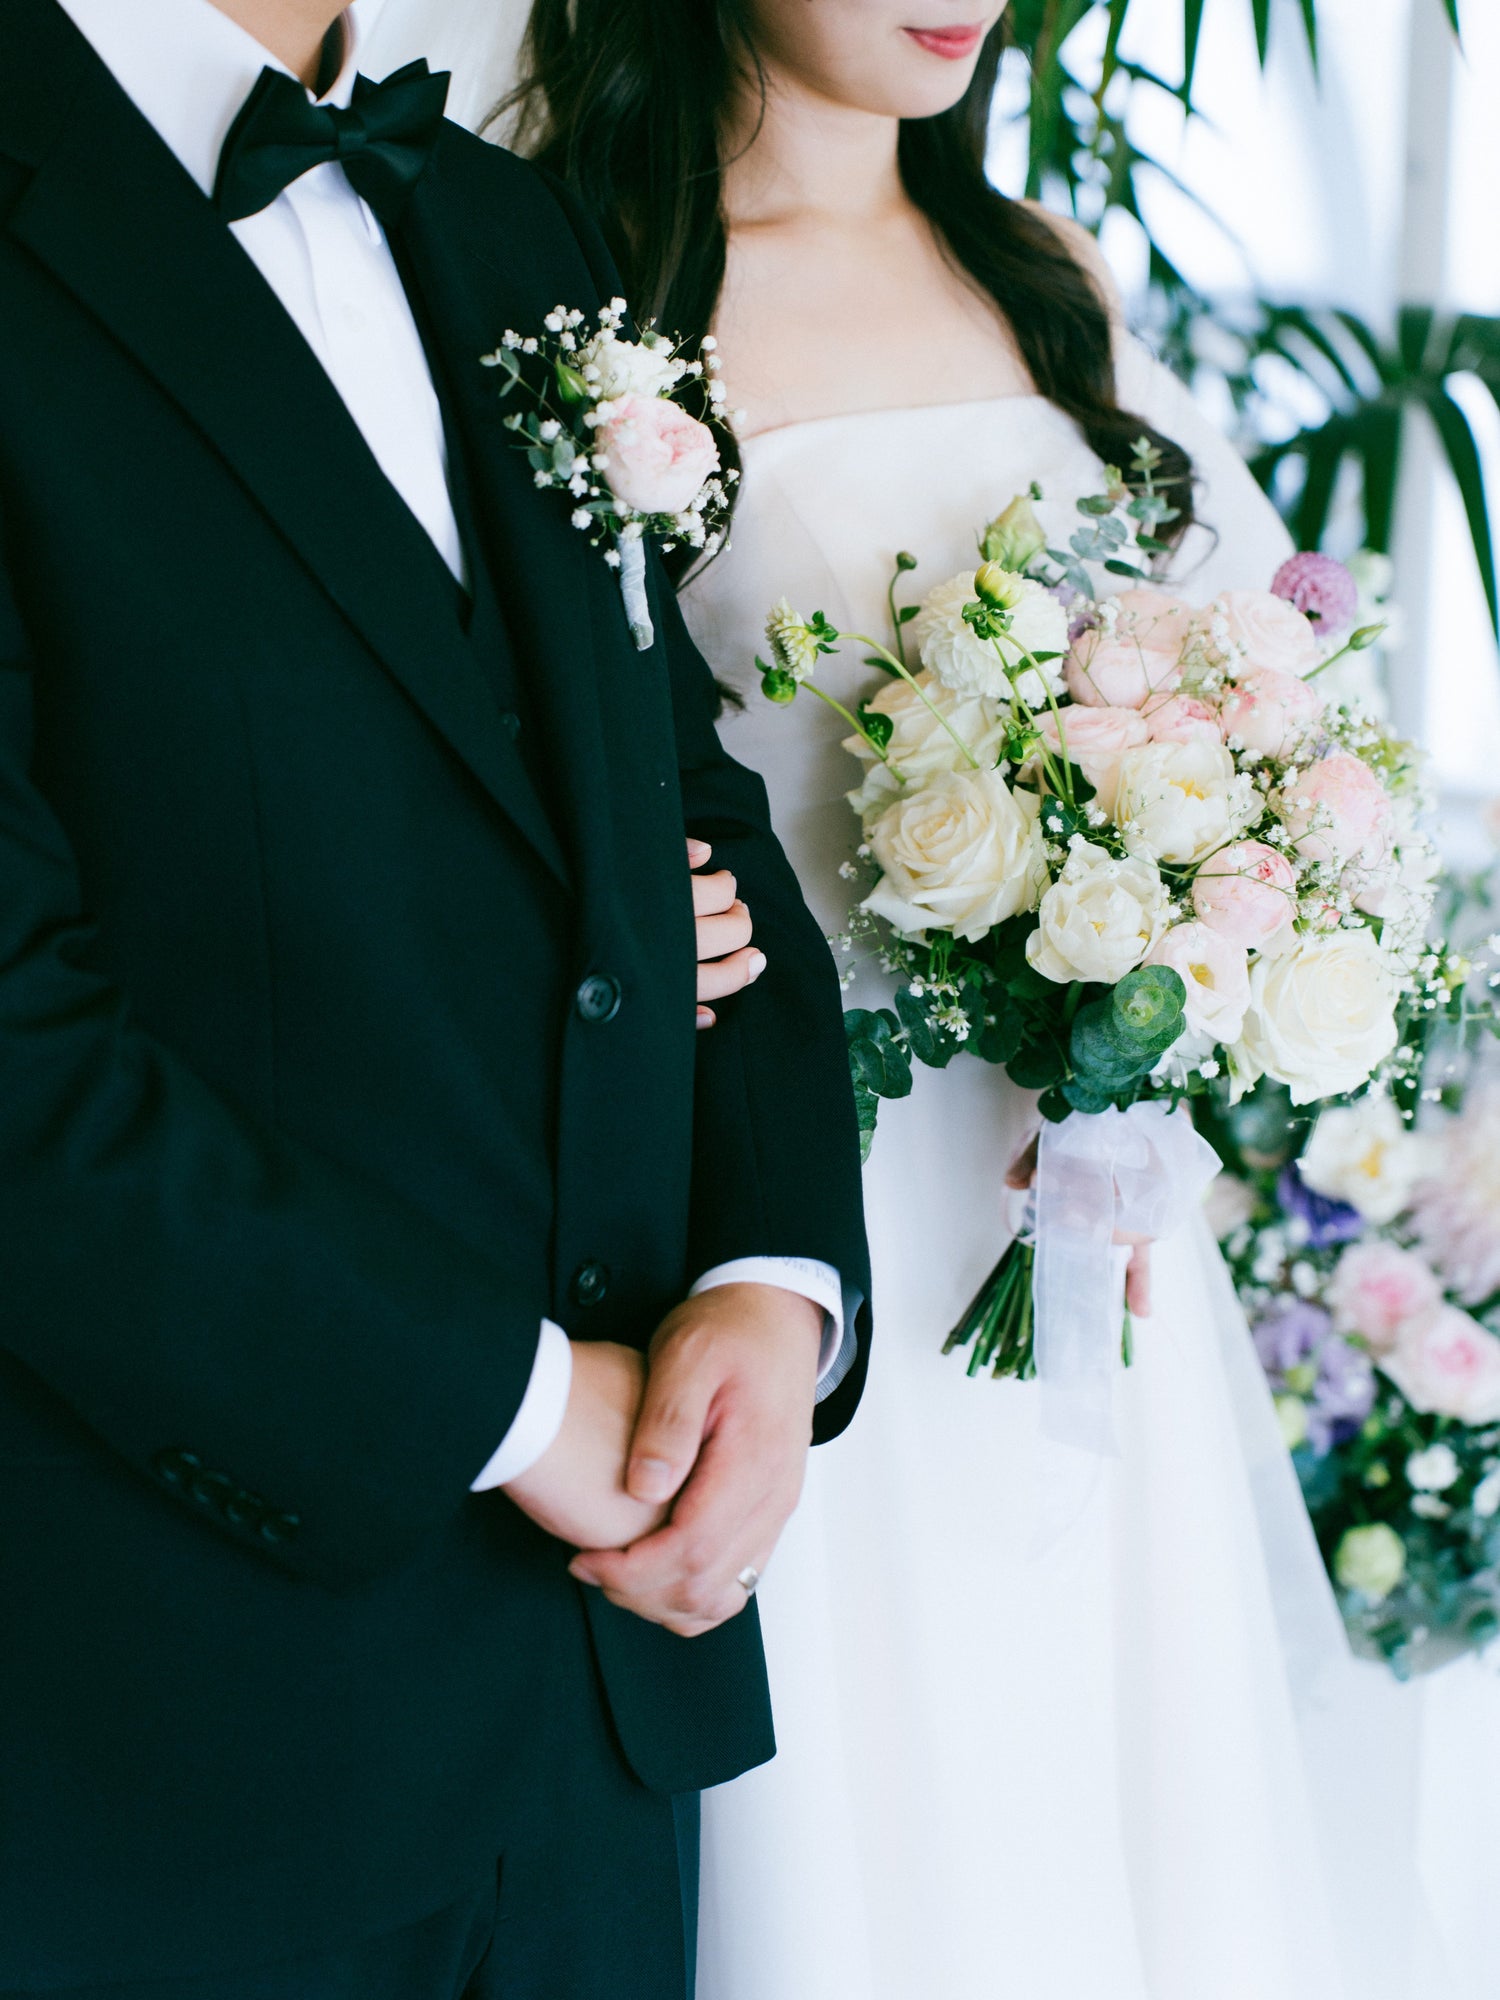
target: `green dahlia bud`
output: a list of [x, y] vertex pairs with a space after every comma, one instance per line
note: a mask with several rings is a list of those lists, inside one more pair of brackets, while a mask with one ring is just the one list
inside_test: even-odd
[[1010, 570], [1022, 572], [1046, 547], [1046, 537], [1027, 494], [1017, 496], [986, 528], [980, 542], [980, 552], [987, 562], [995, 562]]

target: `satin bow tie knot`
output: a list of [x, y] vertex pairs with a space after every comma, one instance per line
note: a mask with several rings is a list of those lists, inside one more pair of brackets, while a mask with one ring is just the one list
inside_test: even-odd
[[447, 73], [433, 74], [423, 60], [400, 69], [378, 86], [362, 76], [356, 78], [348, 109], [310, 103], [303, 86], [285, 72], [265, 68], [228, 133], [220, 157], [213, 200], [226, 221], [238, 221], [268, 207], [287, 186], [318, 165], [338, 162], [355, 190], [389, 227], [426, 166], [442, 125], [450, 77]]

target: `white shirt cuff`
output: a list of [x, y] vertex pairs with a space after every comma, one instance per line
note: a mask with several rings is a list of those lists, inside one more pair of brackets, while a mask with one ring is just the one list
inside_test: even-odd
[[691, 1287], [690, 1297], [727, 1283], [760, 1283], [779, 1287], [806, 1297], [824, 1310], [825, 1320], [820, 1354], [817, 1396], [819, 1403], [832, 1393], [847, 1373], [857, 1351], [855, 1323], [863, 1297], [845, 1287], [836, 1269], [818, 1260], [789, 1257], [745, 1257], [712, 1268]]
[[561, 1430], [571, 1388], [572, 1370], [571, 1342], [562, 1328], [549, 1320], [543, 1320], [531, 1375], [518, 1412], [500, 1446], [471, 1485], [471, 1492], [490, 1490], [518, 1478], [541, 1458]]

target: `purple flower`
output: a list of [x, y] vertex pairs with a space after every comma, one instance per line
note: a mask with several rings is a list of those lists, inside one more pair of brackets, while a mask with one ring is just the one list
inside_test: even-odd
[[1283, 1376], [1322, 1349], [1331, 1332], [1331, 1316], [1323, 1307], [1288, 1295], [1276, 1302], [1254, 1327], [1253, 1337], [1262, 1366], [1272, 1376]]
[[1284, 1212], [1301, 1220], [1307, 1230], [1306, 1241], [1311, 1248], [1325, 1248], [1354, 1240], [1364, 1232], [1365, 1224], [1357, 1210], [1348, 1204], [1319, 1194], [1304, 1184], [1294, 1161], [1283, 1169], [1277, 1183], [1277, 1199]]
[[1321, 637], [1344, 633], [1353, 626], [1359, 610], [1358, 588], [1349, 570], [1334, 558], [1318, 552], [1296, 554], [1281, 565], [1272, 582], [1272, 593], [1292, 603], [1308, 617]]
[[1319, 1355], [1319, 1372], [1308, 1413], [1308, 1439], [1321, 1454], [1353, 1434], [1369, 1414], [1375, 1401], [1376, 1387], [1374, 1368], [1369, 1356], [1338, 1335], [1328, 1339]]

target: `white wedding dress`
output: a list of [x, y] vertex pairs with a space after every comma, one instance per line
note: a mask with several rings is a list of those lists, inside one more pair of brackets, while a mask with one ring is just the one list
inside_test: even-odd
[[[1339, 1625], [1239, 1310], [1208, 1231], [1198, 1224], [1156, 1250], [1156, 1309], [1115, 1389], [1119, 1458], [1093, 1462], [1081, 1515], [1039, 1558], [1034, 1531], [1057, 1486], [1080, 1490], [1074, 1454], [1039, 1435], [1037, 1386], [970, 1378], [941, 1341], [1003, 1247], [1003, 1175], [1032, 1120], [1031, 1102], [996, 1069], [962, 1055], [943, 1073], [918, 1068], [911, 1097], [883, 1107], [865, 1179], [877, 1326], [868, 1391], [851, 1430], [813, 1455], [805, 1495], [760, 1592], [781, 1752], [774, 1763], [706, 1797], [699, 2000], [1326, 2000], [1417, 1991], [1377, 1952], [1351, 1976], [1330, 1907], [1289, 1678], [1338, 1670]], [[804, 421], [749, 440], [732, 549], [688, 586], [682, 601], [695, 639], [747, 706], [722, 724], [726, 746], [765, 776], [779, 833], [830, 936], [845, 929], [856, 823], [843, 798], [858, 774], [836, 715], [806, 696], [789, 712], [763, 700], [754, 663], [767, 607], [780, 596], [844, 629], [886, 635], [885, 591], [898, 548], [920, 558], [906, 597], [975, 562], [976, 530], [1035, 479], [1053, 540], [1077, 526], [1076, 498], [1100, 490], [1100, 466], [1067, 418], [1041, 397], [1023, 397]], [[1290, 545], [1271, 507], [1177, 382], [1132, 343], [1122, 355], [1121, 399], [1189, 449], [1202, 481], [1199, 530], [1175, 567], [1174, 587], [1198, 601], [1231, 584], [1265, 587]], [[821, 683], [849, 705], [874, 679], [854, 650], [819, 666]], [[862, 965], [846, 1004], [885, 1004], [891, 982]]]

